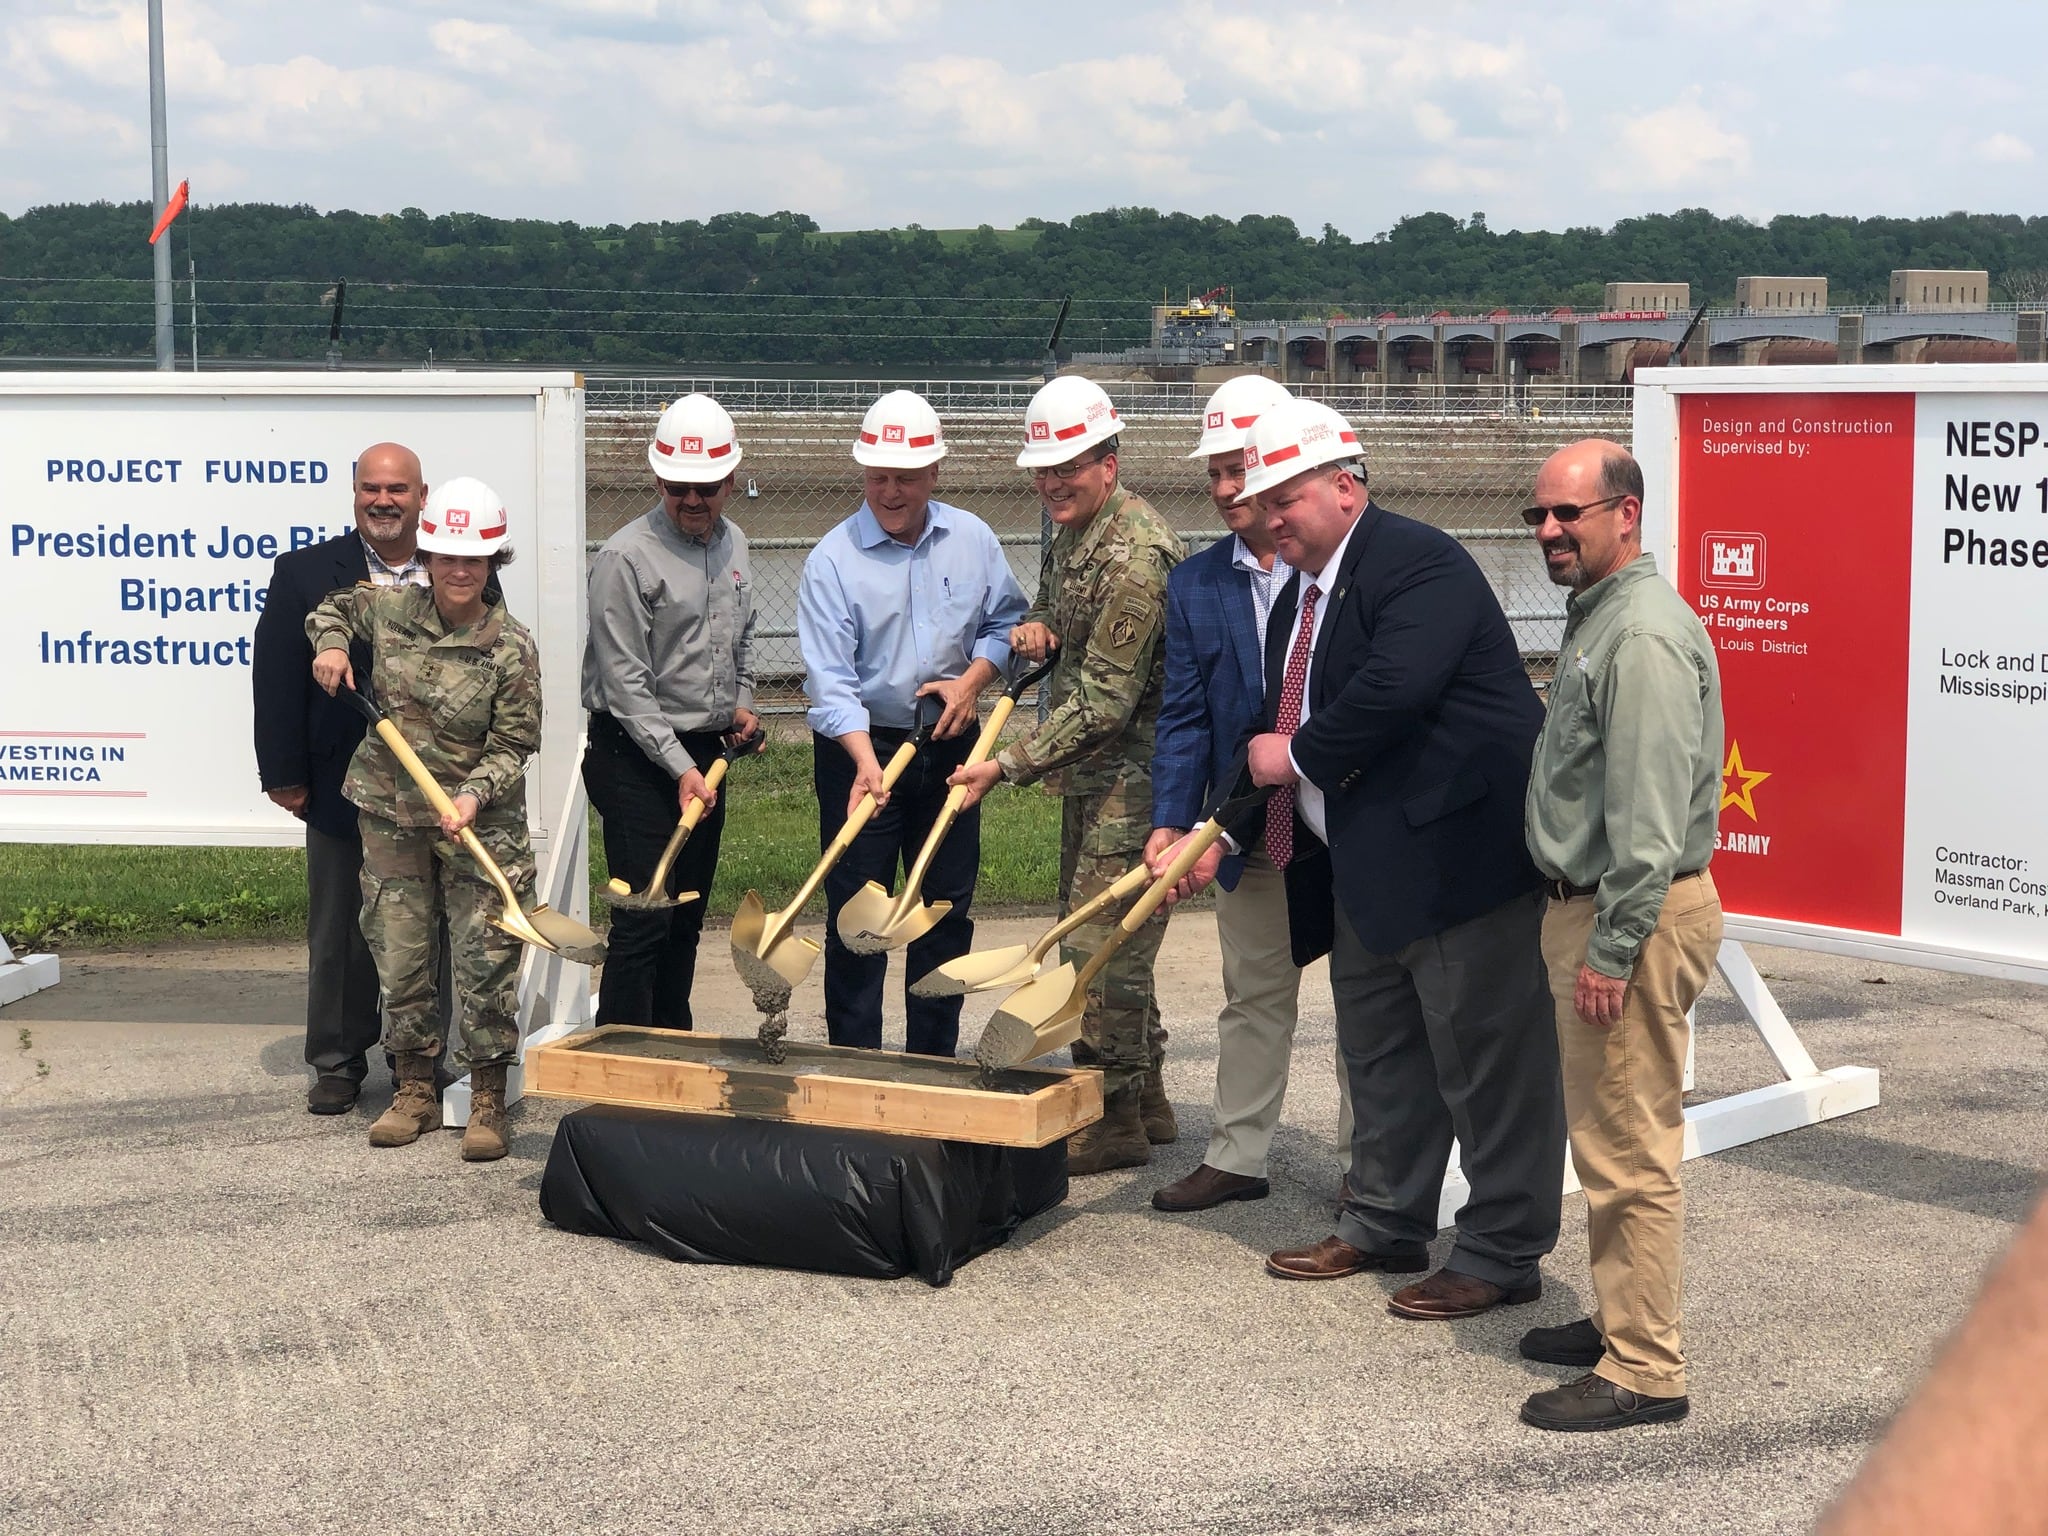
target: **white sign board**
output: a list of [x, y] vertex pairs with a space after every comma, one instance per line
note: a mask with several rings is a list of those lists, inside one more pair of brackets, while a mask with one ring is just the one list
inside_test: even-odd
[[1645, 545], [1705, 622], [1719, 649], [1728, 737], [1715, 874], [1729, 914], [1728, 935], [1982, 973], [2048, 981], [2048, 801], [2037, 788], [2048, 750], [2048, 370], [2020, 365], [1658, 369], [1638, 375], [1635, 442], [1648, 482]]
[[252, 746], [250, 643], [275, 556], [351, 529], [353, 459], [367, 445], [393, 439], [418, 451], [428, 483], [462, 474], [484, 479], [506, 499], [517, 557], [500, 578], [509, 608], [533, 631], [542, 657], [546, 730], [528, 796], [541, 854], [578, 768], [578, 673], [584, 628], [583, 389], [573, 373], [0, 374], [0, 825], [0, 841], [285, 845], [303, 841], [303, 828], [261, 793]]

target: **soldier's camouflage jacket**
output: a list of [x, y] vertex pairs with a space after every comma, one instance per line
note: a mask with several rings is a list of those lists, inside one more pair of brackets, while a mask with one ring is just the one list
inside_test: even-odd
[[[478, 824], [525, 824], [524, 772], [541, 741], [542, 699], [537, 648], [525, 627], [494, 601], [476, 623], [451, 630], [436, 606], [430, 589], [410, 585], [380, 588], [366, 583], [332, 593], [308, 615], [305, 629], [315, 651], [347, 647], [351, 636], [369, 641], [374, 655], [374, 694], [400, 733], [448, 794], [472, 793], [479, 802]], [[364, 811], [402, 826], [435, 826], [440, 818], [373, 730], [354, 754], [343, 788], [346, 797]]]
[[1101, 794], [1136, 775], [1148, 781], [1164, 675], [1163, 626], [1168, 573], [1186, 554], [1182, 540], [1144, 499], [1118, 486], [1088, 525], [1060, 528], [1044, 556], [1036, 600], [1023, 621], [1044, 623], [1059, 640], [1055, 666], [1047, 681], [1049, 714], [1036, 730], [1008, 746], [999, 756], [1005, 780], [1022, 785], [1042, 779], [1055, 794]]

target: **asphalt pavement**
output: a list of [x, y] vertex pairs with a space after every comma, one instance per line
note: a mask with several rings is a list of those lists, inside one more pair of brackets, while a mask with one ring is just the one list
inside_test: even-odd
[[[1394, 1278], [1285, 1283], [1261, 1271], [1264, 1252], [1326, 1236], [1338, 1185], [1328, 983], [1311, 972], [1271, 1198], [1189, 1217], [1154, 1213], [1149, 1193], [1198, 1163], [1208, 1126], [1217, 997], [1213, 919], [1191, 912], [1174, 918], [1160, 972], [1182, 1136], [1146, 1169], [1076, 1180], [1068, 1202], [961, 1270], [950, 1287], [671, 1263], [637, 1247], [555, 1231], [535, 1197], [560, 1105], [529, 1100], [515, 1111], [513, 1155], [497, 1165], [462, 1165], [451, 1132], [398, 1151], [370, 1149], [363, 1133], [390, 1093], [381, 1066], [353, 1115], [308, 1116], [299, 1055], [303, 952], [288, 945], [69, 958], [61, 986], [0, 1011], [0, 1531], [977, 1533], [1160, 1532], [1769, 1532], [1805, 1530], [1880, 1432], [2030, 1206], [2042, 1166], [2048, 1001], [2027, 986], [1774, 950], [1754, 952], [1819, 1064], [1881, 1067], [1881, 1107], [1687, 1165], [1686, 1325], [1694, 1410], [1684, 1423], [1607, 1435], [1553, 1437], [1516, 1422], [1520, 1399], [1569, 1375], [1516, 1357], [1521, 1330], [1582, 1316], [1588, 1296], [1582, 1202], [1570, 1196], [1542, 1301], [1453, 1326], [1395, 1321], [1382, 1306]], [[1700, 1091], [1737, 1092], [1772, 1080], [1769, 1057], [1719, 986], [1701, 1006]], [[704, 946], [702, 1016], [752, 1022], [718, 934]], [[798, 998], [796, 1037], [822, 1038], [815, 981]], [[1013, 942], [1035, 923], [984, 922], [985, 943]]]

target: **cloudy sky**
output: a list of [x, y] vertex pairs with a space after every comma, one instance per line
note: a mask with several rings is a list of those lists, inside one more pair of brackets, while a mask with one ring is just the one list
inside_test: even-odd
[[[2038, 213], [2048, 135], [2048, 93], [2031, 84], [2048, 49], [2048, 7], [1829, 0], [1569, 0], [1416, 4], [1159, 0], [971, 4], [951, 0], [375, 0], [166, 0], [172, 178], [191, 177], [196, 202], [273, 200], [380, 212], [416, 207], [604, 223], [795, 208], [829, 228], [998, 225], [1125, 204], [1229, 215], [1273, 213], [1365, 238], [1413, 211], [1486, 212], [1493, 227], [1555, 228], [1692, 205], [1762, 218], [1780, 212], [1923, 214], [1956, 210]], [[142, 0], [0, 0], [0, 212], [58, 201], [146, 197], [149, 189], [146, 23]]]

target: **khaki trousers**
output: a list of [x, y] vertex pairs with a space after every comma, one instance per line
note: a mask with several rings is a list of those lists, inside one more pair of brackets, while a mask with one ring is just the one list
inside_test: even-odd
[[[1218, 1018], [1218, 1052], [1213, 1127], [1204, 1162], [1219, 1170], [1247, 1177], [1265, 1177], [1271, 1143], [1282, 1111], [1290, 1068], [1301, 972], [1292, 959], [1284, 878], [1260, 847], [1248, 854], [1235, 890], [1217, 889], [1217, 921], [1225, 1005]], [[1348, 1173], [1351, 1160], [1352, 1114], [1348, 1080], [1339, 1052], [1332, 1051], [1339, 1096], [1338, 1146], [1342, 1168]]]
[[1622, 1021], [1606, 1030], [1578, 1018], [1573, 995], [1594, 923], [1594, 897], [1549, 901], [1542, 928], [1542, 948], [1555, 1005], [1568, 1132], [1574, 1166], [1587, 1198], [1592, 1280], [1598, 1304], [1592, 1318], [1604, 1336], [1606, 1352], [1595, 1374], [1650, 1398], [1686, 1395], [1685, 1367], [1680, 1338], [1683, 1202], [1678, 1177], [1684, 1138], [1682, 1077], [1688, 1037], [1687, 1013], [1711, 975], [1722, 934], [1722, 908], [1709, 872], [1675, 880], [1626, 991]]

